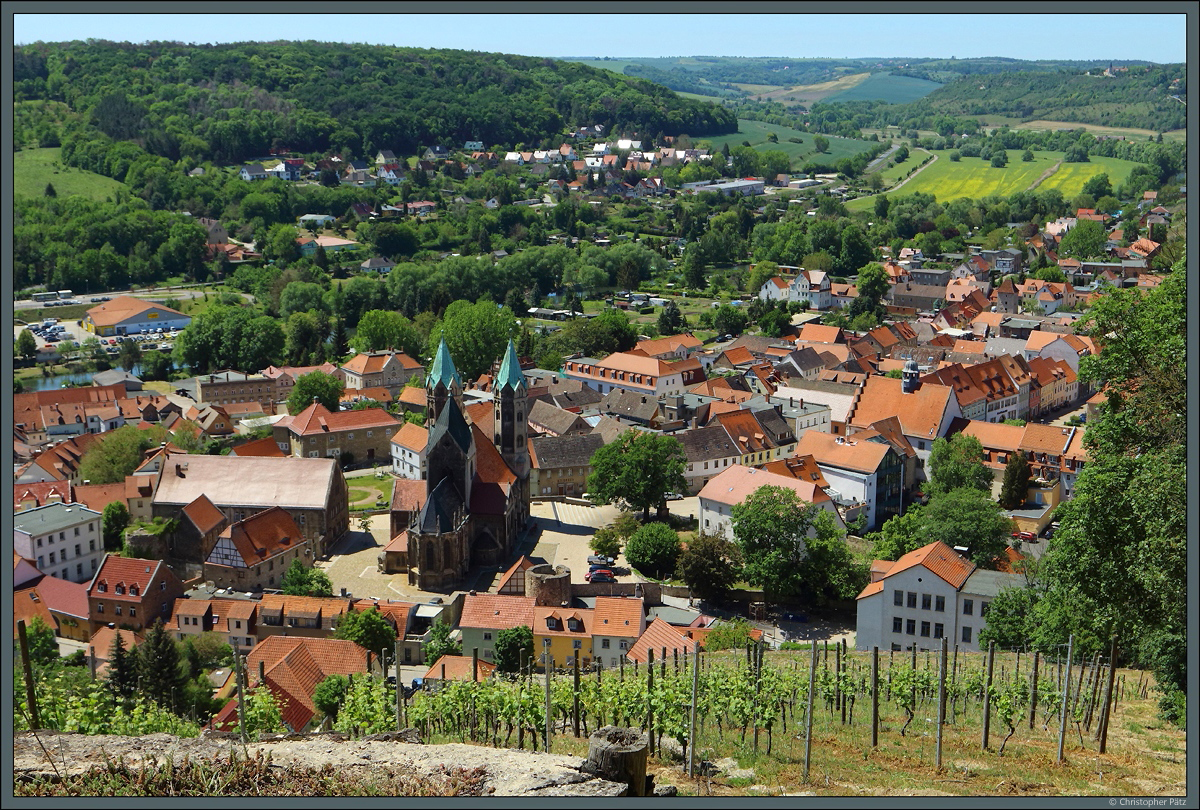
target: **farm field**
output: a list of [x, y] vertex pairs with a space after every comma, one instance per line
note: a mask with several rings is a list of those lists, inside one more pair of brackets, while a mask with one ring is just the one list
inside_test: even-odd
[[[1144, 139], [1157, 136], [1158, 132], [1146, 129], [1111, 127], [1101, 125], [1042, 119], [1027, 121], [1017, 118], [998, 115], [964, 116], [980, 121], [988, 132], [1004, 125], [1012, 129], [1043, 130], [1072, 129], [1083, 129], [1096, 135], [1121, 136], [1131, 139]], [[1164, 140], [1186, 142], [1186, 129], [1170, 130], [1163, 133]]]
[[[826, 153], [818, 155], [813, 144], [814, 134], [789, 128], [747, 119], [738, 119], [739, 132], [705, 139], [718, 151], [725, 142], [732, 148], [747, 140], [757, 151], [774, 150], [782, 151], [790, 157], [794, 171], [812, 159], [831, 164], [842, 159], [870, 149], [874, 143], [828, 135], [829, 147]], [[773, 131], [779, 138], [779, 143], [770, 143], [766, 138]], [[798, 137], [805, 141], [801, 144], [788, 142], [789, 137]]]
[[878, 99], [891, 103], [904, 103], [916, 100], [925, 96], [942, 86], [937, 82], [905, 76], [899, 76], [888, 73], [875, 73], [855, 85], [828, 96], [825, 100], [831, 102], [841, 102]]
[[735, 84], [740, 88], [763, 100], [800, 103], [809, 103], [829, 99], [836, 95], [849, 91], [868, 80], [872, 74], [866, 73], [858, 73], [844, 76], [828, 81], [808, 85], [780, 86], [745, 84]]
[[117, 190], [127, 188], [124, 184], [110, 178], [88, 171], [72, 167], [58, 165], [61, 151], [59, 147], [22, 150], [13, 154], [13, 186], [14, 196], [43, 197], [47, 183], [52, 183], [58, 196], [78, 195], [101, 201], [114, 195]]
[[[940, 157], [893, 194], [898, 197], [919, 192], [933, 194], [941, 203], [962, 197], [979, 198], [991, 195], [1007, 196], [1026, 189], [1063, 157], [1063, 153], [1034, 151], [1035, 159], [1027, 164], [1020, 160], [1020, 152], [1009, 150], [1009, 165], [1003, 169], [991, 168], [990, 163], [979, 158], [964, 157], [957, 163], [949, 160], [947, 151], [933, 153]], [[1136, 163], [1113, 158], [1093, 157], [1088, 163], [1070, 164], [1062, 163], [1056, 172], [1040, 184], [1038, 188], [1057, 188], [1067, 197], [1078, 194], [1086, 181], [1096, 174], [1107, 173], [1113, 186], [1123, 183]], [[846, 203], [849, 210], [865, 210], [874, 205], [869, 196]], [[885, 171], [885, 178], [895, 176], [895, 169]]]

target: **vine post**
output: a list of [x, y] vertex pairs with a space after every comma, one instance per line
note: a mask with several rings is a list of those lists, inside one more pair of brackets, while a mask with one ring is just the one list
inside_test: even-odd
[[1070, 684], [1070, 672], [1071, 658], [1073, 651], [1073, 634], [1071, 634], [1068, 641], [1067, 664], [1065, 675], [1065, 683], [1062, 692], [1062, 701], [1060, 721], [1060, 727], [1057, 754], [1057, 762], [1063, 763], [1066, 726], [1068, 695]]
[[699, 672], [699, 642], [694, 642], [692, 665], [692, 689], [688, 744], [688, 776], [693, 777], [695, 773], [696, 727], [696, 718]]
[[405, 719], [405, 704], [404, 689], [400, 673], [400, 667], [402, 639], [397, 637], [395, 644], [396, 678], [396, 688], [395, 692], [396, 708], [396, 717], [397, 731], [403, 730]]
[[986, 679], [984, 690], [983, 723], [981, 750], [987, 750], [989, 745], [989, 739], [991, 712], [991, 697], [993, 677], [995, 642], [991, 640], [988, 645]]
[[879, 715], [879, 646], [874, 646], [872, 650], [871, 679], [871, 723], [872, 727], [871, 738], [871, 744], [873, 748], [878, 747]]
[[573, 657], [574, 665], [573, 723], [573, 730], [575, 738], [579, 738], [580, 734], [580, 675], [579, 652]]
[[29, 654], [25, 620], [19, 620], [17, 624], [21, 657], [26, 690], [26, 698], [30, 716], [31, 729], [37, 729], [41, 727], [39, 717], [31, 663]]
[[942, 753], [943, 731], [946, 714], [946, 683], [947, 669], [948, 641], [944, 634], [941, 640], [941, 646], [939, 658], [938, 716], [936, 738], [936, 768], [940, 771], [942, 767]]
[[245, 719], [245, 694], [246, 688], [245, 661], [242, 655], [235, 653], [234, 658], [235, 678], [237, 693], [239, 734], [243, 745], [247, 740], [247, 731]]
[[808, 784], [810, 772], [810, 766], [812, 735], [813, 711], [813, 699], [815, 683], [815, 676], [818, 660], [818, 651], [815, 642], [811, 645], [811, 660], [808, 686], [806, 716], [805, 720], [806, 726], [804, 764], [803, 782]]
[[552, 715], [551, 684], [553, 660], [550, 651], [550, 639], [545, 639], [543, 656], [545, 673], [545, 735], [544, 752], [549, 753], [551, 749], [550, 747], [552, 727]]
[[523, 647], [519, 652], [518, 683], [518, 695], [516, 721], [518, 729], [518, 744], [519, 750], [523, 750], [524, 744], [524, 727], [522, 721], [523, 689], [525, 681], [526, 661], [526, 652]]
[[1098, 733], [1100, 746], [1098, 751], [1102, 754], [1106, 752], [1107, 735], [1113, 704], [1113, 695], [1117, 656], [1117, 637], [1114, 635], [1112, 640], [1109, 659], [1109, 669], [1104, 704], [1099, 723]]
[[1037, 709], [1038, 693], [1038, 673], [1040, 652], [1035, 650], [1032, 667], [1031, 680], [1031, 706], [1029, 716], [1029, 730], [1033, 729]]
[[649, 755], [655, 755], [655, 736], [653, 730], [653, 705], [652, 700], [654, 689], [654, 653], [653, 648], [648, 648], [647, 677], [647, 688], [646, 707], [647, 727], [649, 739]]

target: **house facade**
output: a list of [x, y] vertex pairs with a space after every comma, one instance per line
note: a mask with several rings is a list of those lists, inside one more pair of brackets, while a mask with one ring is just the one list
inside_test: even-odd
[[35, 561], [38, 569], [67, 581], [77, 583], [88, 583], [97, 570], [105, 554], [101, 527], [102, 513], [77, 504], [57, 502], [19, 512], [14, 517], [14, 551], [23, 558]]
[[137, 631], [150, 627], [159, 619], [167, 623], [175, 599], [183, 595], [184, 585], [163, 561], [120, 557], [106, 554], [88, 585], [89, 619], [93, 633], [110, 623]]
[[400, 425], [399, 420], [381, 408], [369, 408], [358, 410], [331, 412], [319, 403], [315, 402], [300, 413], [277, 422], [273, 428], [274, 439], [281, 449], [290, 456], [298, 458], [328, 458], [349, 457], [356, 461], [368, 461], [392, 458], [391, 439]]

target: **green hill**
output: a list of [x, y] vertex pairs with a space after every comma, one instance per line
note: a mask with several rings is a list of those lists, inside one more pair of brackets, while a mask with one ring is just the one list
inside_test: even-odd
[[[738, 119], [739, 132], [706, 139], [718, 150], [727, 142], [731, 148], [747, 141], [758, 151], [776, 150], [784, 152], [791, 160], [794, 171], [810, 161], [832, 165], [839, 160], [870, 150], [876, 143], [828, 135], [829, 146], [825, 153], [817, 153], [813, 140], [814, 133], [747, 119]], [[777, 144], [767, 140], [769, 133], [775, 133], [779, 139]], [[788, 141], [793, 137], [800, 138], [804, 143], [798, 144]]]

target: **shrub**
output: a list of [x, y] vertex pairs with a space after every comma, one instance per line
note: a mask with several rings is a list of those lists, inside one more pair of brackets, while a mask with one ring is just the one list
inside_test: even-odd
[[669, 576], [673, 573], [681, 550], [678, 534], [665, 524], [659, 523], [650, 523], [640, 528], [630, 537], [625, 550], [625, 556], [631, 565], [644, 573], [657, 578]]

